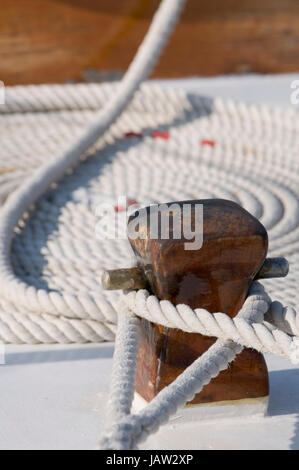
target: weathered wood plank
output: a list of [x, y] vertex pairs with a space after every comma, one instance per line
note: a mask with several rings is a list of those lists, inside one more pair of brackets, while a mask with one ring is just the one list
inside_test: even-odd
[[[70, 79], [82, 79], [86, 70], [91, 69], [114, 71], [122, 71], [126, 69], [145, 33], [153, 13], [158, 5], [158, 0], [85, 0], [19, 0], [15, 2], [8, 0], [2, 0], [0, 22], [0, 56], [1, 62], [0, 79], [7, 84], [61, 82]], [[211, 0], [207, 2], [189, 0], [183, 17], [156, 71], [155, 76], [169, 76], [208, 75], [246, 72], [250, 71], [271, 73], [297, 71], [299, 67], [299, 2], [295, 0]]]

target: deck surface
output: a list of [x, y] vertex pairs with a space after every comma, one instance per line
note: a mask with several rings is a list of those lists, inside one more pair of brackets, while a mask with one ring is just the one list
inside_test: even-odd
[[[2, 424], [0, 428], [0, 449], [94, 449], [103, 427], [113, 352], [113, 344], [106, 343], [101, 345], [35, 346], [8, 346], [6, 357], [7, 365], [0, 367], [1, 388], [0, 393], [0, 419]], [[266, 358], [268, 363], [271, 389], [269, 416], [263, 419], [255, 418], [220, 420], [215, 426], [215, 418], [209, 422], [205, 422], [195, 427], [186, 425], [172, 429], [168, 426], [160, 435], [154, 436], [143, 444], [142, 448], [183, 449], [299, 449], [299, 370], [287, 361], [270, 355]]]

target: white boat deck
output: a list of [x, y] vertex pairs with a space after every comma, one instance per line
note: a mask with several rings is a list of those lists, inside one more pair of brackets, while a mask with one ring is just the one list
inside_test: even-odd
[[[106, 343], [98, 345], [73, 345], [7, 346], [5, 353], [6, 364], [0, 366], [0, 449], [89, 449], [95, 447], [103, 427], [110, 373], [112, 364], [113, 344]], [[271, 391], [268, 417], [214, 421], [199, 423], [196, 427], [196, 432], [189, 433], [182, 427], [168, 426], [167, 431], [163, 431], [163, 441], [154, 437], [144, 444], [144, 448], [184, 449], [299, 449], [299, 371], [297, 367], [282, 359], [268, 355], [267, 360], [269, 370]], [[245, 101], [290, 106], [291, 82], [299, 76], [294, 75], [236, 77], [166, 81], [167, 85], [181, 86], [193, 92]]]
[[[1, 380], [0, 395], [1, 399], [0, 414], [0, 449], [87, 449], [94, 448], [103, 427], [110, 373], [112, 364], [113, 344], [107, 343], [98, 345], [11, 346], [6, 347], [6, 365], [0, 367]], [[270, 355], [266, 357], [269, 369], [271, 393], [270, 397], [269, 416], [265, 418], [246, 418], [204, 422], [196, 426], [196, 432], [187, 432], [185, 427], [176, 428], [172, 425], [167, 427], [167, 431], [160, 431], [163, 436], [163, 449], [299, 449], [299, 370], [287, 361]], [[157, 443], [162, 441], [156, 435], [143, 444], [143, 448], [159, 448]]]

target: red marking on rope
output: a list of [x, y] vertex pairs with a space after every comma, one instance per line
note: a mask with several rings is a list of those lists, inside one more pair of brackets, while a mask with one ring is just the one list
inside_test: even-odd
[[208, 145], [212, 147], [214, 147], [216, 143], [214, 140], [203, 139], [201, 142], [202, 145]]
[[169, 139], [169, 134], [168, 132], [164, 132], [156, 131], [157, 132], [153, 132], [151, 136], [154, 138], [161, 138], [167, 140]]
[[114, 208], [115, 212], [122, 212], [126, 210], [127, 208], [128, 207], [132, 205], [138, 205], [138, 202], [137, 201], [132, 199], [133, 200], [128, 200], [127, 203], [127, 207], [123, 206], [115, 205]]
[[130, 131], [125, 133], [125, 137], [142, 137], [142, 134], [137, 132]]

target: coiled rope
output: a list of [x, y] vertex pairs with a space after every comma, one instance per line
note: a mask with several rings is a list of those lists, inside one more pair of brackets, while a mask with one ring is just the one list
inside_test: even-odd
[[[10, 217], [11, 208], [16, 219], [15, 207], [24, 202], [22, 186], [7, 202], [2, 211], [0, 310], [0, 340], [13, 343], [92, 342], [114, 339], [119, 293], [103, 292], [100, 285], [101, 270], [129, 266], [131, 262], [130, 248], [125, 240], [96, 240], [95, 228], [99, 220], [93, 208], [102, 200], [110, 200], [116, 205], [118, 196], [123, 194], [142, 203], [213, 197], [221, 197], [235, 201], [259, 218], [268, 230], [270, 242], [270, 255], [287, 256], [290, 262], [290, 273], [286, 279], [264, 281], [270, 296], [295, 308], [298, 304], [298, 279], [299, 267], [298, 244], [299, 223], [298, 130], [298, 114], [293, 110], [272, 109], [203, 98], [180, 91], [144, 84], [126, 111], [96, 143], [79, 166], [38, 200], [16, 226], [4, 224]], [[57, 87], [33, 87], [29, 94], [34, 96], [36, 101], [43, 97], [42, 105], [49, 111], [27, 111], [24, 95], [26, 87], [7, 89], [7, 102], [0, 117], [2, 131], [0, 135], [0, 166], [7, 170], [0, 175], [2, 199], [23, 181], [27, 192], [27, 181], [34, 186], [35, 175], [45, 171], [43, 164], [49, 160], [55, 163], [62, 149], [68, 147], [97, 116], [105, 101], [116, 94], [119, 85], [67, 85], [64, 102], [64, 86]], [[79, 110], [81, 92], [92, 109], [90, 102], [94, 99], [93, 109]], [[152, 137], [158, 130], [169, 139]], [[74, 94], [74, 111], [67, 110]], [[54, 98], [59, 88], [59, 104]], [[7, 147], [8, 141], [12, 149], [9, 155]], [[24, 110], [13, 114], [12, 109]], [[126, 136], [131, 131], [137, 136]]]
[[[113, 421], [101, 440], [102, 448], [131, 449], [164, 422], [232, 361], [245, 345], [298, 361], [297, 341], [299, 320], [294, 307], [298, 304], [299, 240], [298, 114], [293, 110], [272, 109], [203, 98], [180, 91], [145, 85], [135, 92], [153, 68], [185, 2], [181, 0], [163, 0], [145, 39], [122, 82], [118, 84], [15, 87], [6, 89], [6, 104], [1, 108], [0, 159], [0, 200], [4, 203], [0, 217], [0, 340], [13, 343], [94, 342], [113, 339], [119, 311], [119, 320], [109, 408]], [[203, 309], [192, 310], [185, 305], [176, 306], [151, 296], [145, 291], [125, 293], [119, 307], [119, 293], [103, 293], [99, 284], [100, 270], [130, 265], [131, 255], [127, 240], [99, 240], [94, 237], [97, 220], [95, 208], [102, 200], [116, 204], [119, 195], [131, 197], [142, 204], [182, 199], [221, 197], [238, 202], [262, 221], [269, 233], [271, 254], [287, 255], [291, 263], [291, 272], [287, 279], [264, 281], [270, 295], [274, 292], [279, 301], [272, 302], [260, 284], [256, 283], [238, 316], [232, 320], [222, 313], [211, 314]], [[133, 396], [138, 344], [139, 316], [167, 326], [218, 337], [218, 341], [171, 385], [165, 389], [138, 415], [129, 415]], [[290, 307], [281, 306], [285, 299], [290, 299]]]

